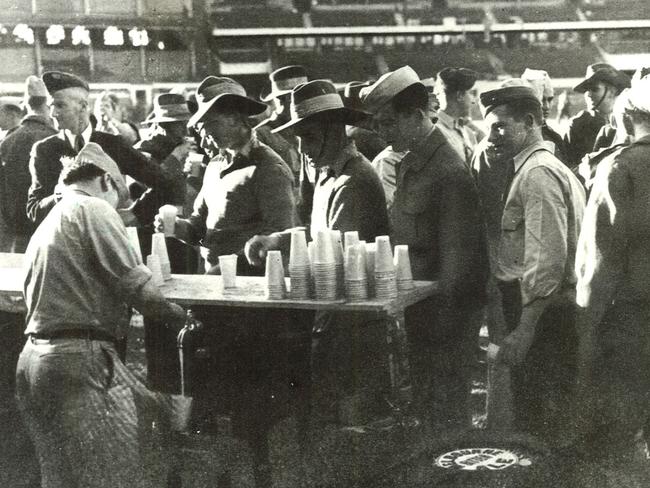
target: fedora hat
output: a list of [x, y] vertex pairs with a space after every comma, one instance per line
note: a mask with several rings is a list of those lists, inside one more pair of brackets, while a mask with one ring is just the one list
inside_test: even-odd
[[301, 65], [290, 65], [278, 69], [269, 74], [270, 86], [270, 90], [267, 94], [262, 93], [260, 99], [265, 102], [271, 101], [273, 99], [283, 95], [289, 94], [295, 87], [308, 81], [306, 70]]
[[267, 107], [266, 105], [248, 97], [245, 90], [239, 83], [232, 79], [227, 77], [221, 77], [209, 76], [201, 82], [196, 91], [196, 101], [198, 106], [197, 110], [190, 118], [187, 125], [190, 127], [205, 119], [209, 112], [214, 108], [225, 103], [237, 105], [243, 112], [250, 116], [259, 114], [265, 111]]
[[403, 66], [397, 70], [384, 74], [372, 85], [361, 90], [360, 95], [364, 106], [364, 110], [369, 113], [375, 113], [393, 98], [408, 87], [417, 84], [424, 88], [417, 73], [409, 66]]
[[359, 81], [352, 81], [343, 86], [341, 92], [341, 96], [345, 106], [353, 110], [364, 111], [363, 103], [362, 103], [360, 95], [362, 89], [368, 87], [373, 83], [370, 81], [363, 82]]
[[630, 87], [630, 78], [624, 73], [617, 70], [609, 64], [605, 63], [595, 63], [587, 67], [585, 78], [583, 81], [574, 87], [574, 91], [582, 93], [586, 92], [590, 87], [594, 83], [599, 81], [607, 83], [615, 87], [620, 91]]
[[191, 115], [184, 97], [182, 94], [167, 93], [156, 96], [154, 100], [152, 113], [140, 125], [148, 125], [153, 123], [180, 122], [189, 120]]
[[291, 92], [290, 115], [290, 120], [283, 125], [272, 130], [273, 133], [281, 131], [305, 121], [316, 115], [323, 114], [328, 114], [336, 120], [346, 124], [351, 125], [367, 117], [367, 114], [359, 111], [346, 108], [341, 97], [332, 83], [326, 80], [315, 80], [301, 85], [297, 87]]

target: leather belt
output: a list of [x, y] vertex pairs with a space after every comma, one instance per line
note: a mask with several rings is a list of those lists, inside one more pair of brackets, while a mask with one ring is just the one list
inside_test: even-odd
[[75, 339], [97, 341], [106, 341], [114, 344], [118, 341], [114, 336], [106, 332], [96, 329], [63, 329], [65, 330], [60, 330], [49, 333], [32, 333], [28, 334], [29, 339], [44, 340], [69, 339]]

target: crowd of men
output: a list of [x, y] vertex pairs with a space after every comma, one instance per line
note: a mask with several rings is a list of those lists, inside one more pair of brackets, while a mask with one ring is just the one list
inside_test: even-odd
[[[232, 78], [208, 76], [189, 97], [176, 92], [157, 96], [142, 137], [129, 125], [112, 119], [116, 100], [102, 95], [93, 116], [88, 83], [75, 75], [55, 71], [27, 79], [24, 103], [0, 99], [0, 127], [8, 133], [0, 144], [2, 251], [25, 253], [26, 343], [18, 361], [16, 389], [20, 410], [39, 457], [43, 486], [161, 486], [155, 475], [165, 475], [142, 458], [142, 412], [164, 408], [168, 366], [149, 356], [149, 390], [122, 364], [130, 306], [146, 315], [148, 349], [161, 353], [160, 341], [172, 341], [184, 322], [184, 311], [163, 298], [139, 256], [149, 254], [152, 232], [167, 232], [173, 271], [199, 274], [197, 248], [206, 274], [220, 274], [218, 255], [237, 254], [239, 275], [263, 275], [266, 253], [273, 249], [289, 250], [291, 229], [356, 231], [369, 243], [380, 235], [390, 235], [392, 244], [408, 244], [414, 279], [439, 282], [439, 294], [407, 309], [405, 318], [413, 395], [412, 412], [427, 425], [448, 428], [470, 428], [471, 371], [481, 325], [487, 321], [491, 339], [500, 346], [496, 361], [511, 368], [515, 430], [532, 434], [571, 455], [592, 458], [614, 456], [636, 461], [639, 435], [645, 426], [650, 388], [650, 340], [645, 321], [649, 316], [650, 179], [645, 167], [650, 156], [650, 78], [642, 69], [631, 79], [608, 64], [593, 64], [575, 90], [585, 94], [586, 109], [572, 118], [565, 136], [548, 125], [554, 93], [547, 72], [533, 68], [476, 97], [476, 72], [452, 66], [423, 81], [408, 65], [385, 74], [375, 81], [350, 82], [339, 92], [329, 80], [312, 80], [301, 66], [285, 66], [271, 73], [269, 92], [258, 101]], [[295, 336], [311, 344], [310, 379], [314, 407], [326, 422], [345, 422], [341, 406], [361, 389], [367, 402], [364, 422], [383, 413], [382, 394], [386, 387], [380, 322], [370, 323], [349, 314], [319, 313]], [[256, 325], [295, 320], [282, 314], [249, 313], [244, 317], [225, 312], [204, 319], [217, 321], [225, 332], [219, 338], [239, 387], [248, 381], [257, 386], [272, 357]], [[157, 210], [166, 203], [181, 208], [173, 229], [167, 229]], [[138, 227], [143, 250], [135, 252], [125, 227]], [[249, 420], [260, 416], [264, 403], [249, 402]], [[479, 98], [484, 122], [470, 119]]]

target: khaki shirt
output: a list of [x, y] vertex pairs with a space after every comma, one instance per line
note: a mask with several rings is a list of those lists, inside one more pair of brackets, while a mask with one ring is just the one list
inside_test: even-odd
[[459, 120], [453, 118], [442, 110], [437, 113], [438, 118], [436, 125], [441, 131], [451, 146], [466, 163], [470, 168], [472, 156], [478, 142], [473, 132], [463, 124], [459, 123]]
[[496, 278], [502, 281], [520, 281], [523, 306], [539, 298], [545, 297], [567, 285], [576, 284], [574, 269], [576, 248], [585, 206], [585, 196], [584, 189], [575, 175], [553, 155], [554, 144], [544, 141], [528, 147], [514, 157], [515, 174], [505, 203], [501, 225], [501, 237], [497, 256]]

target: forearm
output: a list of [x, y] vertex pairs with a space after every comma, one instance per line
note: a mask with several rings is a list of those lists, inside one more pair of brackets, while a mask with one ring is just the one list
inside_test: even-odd
[[190, 245], [197, 245], [201, 237], [196, 234], [200, 234], [198, 233], [192, 224], [190, 220], [177, 218], [175, 222], [174, 235], [176, 238]]
[[159, 289], [153, 282], [153, 280], [149, 280], [139, 289], [131, 304], [141, 313], [146, 317], [159, 321], [181, 326], [184, 322], [185, 318], [185, 313], [181, 307], [169, 301], [164, 297]]

